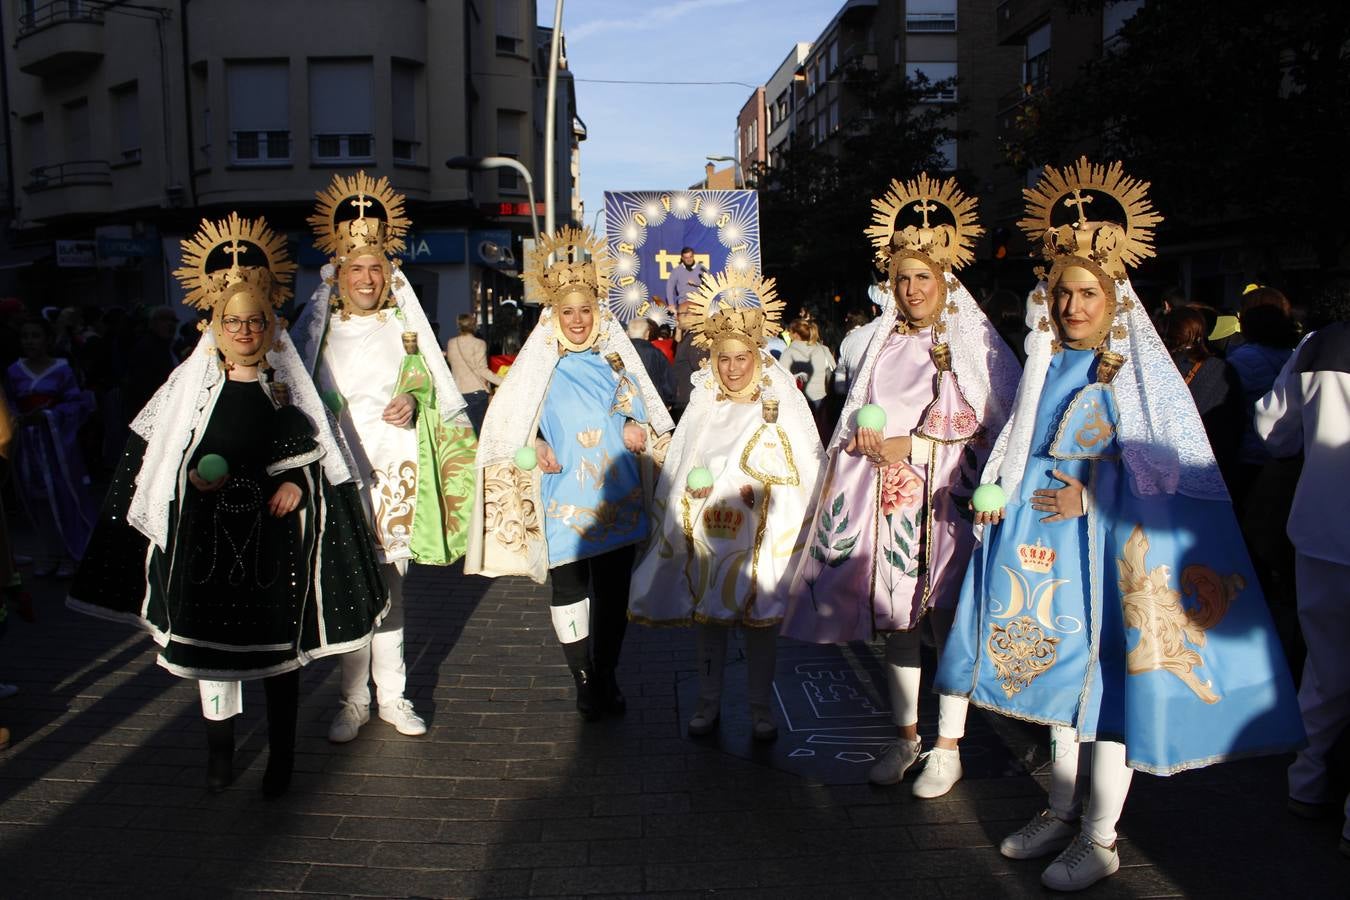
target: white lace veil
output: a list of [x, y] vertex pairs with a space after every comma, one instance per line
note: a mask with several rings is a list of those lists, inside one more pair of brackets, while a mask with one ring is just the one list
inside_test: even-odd
[[[546, 306], [539, 319], [489, 406], [479, 438], [477, 465], [479, 469], [514, 458], [515, 452], [533, 439], [539, 412], [559, 357], [553, 310]], [[652, 429], [659, 435], [671, 430], [673, 422], [633, 345], [623, 329], [612, 316], [601, 314], [600, 333], [594, 348], [603, 356], [611, 352], [619, 353], [627, 373], [636, 383], [641, 393]]]
[[[1016, 357], [959, 279], [949, 273], [945, 275], [948, 294], [945, 304], [955, 307], [942, 313], [945, 324], [944, 339], [952, 349], [952, 367], [963, 395], [980, 417], [981, 424], [989, 435], [998, 434], [1009, 415], [1020, 372]], [[877, 359], [897, 320], [898, 306], [892, 292], [878, 289], [869, 296], [882, 306], [882, 312], [865, 355], [859, 376], [854, 381], [827, 450], [844, 446], [853, 433], [853, 419], [857, 409], [866, 403]]]
[[[181, 465], [188, 448], [208, 418], [218, 393], [214, 390], [225, 377], [217, 362], [216, 345], [211, 331], [205, 331], [192, 353], [179, 365], [132, 422], [131, 429], [148, 443], [128, 512], [128, 522], [162, 550], [167, 547], [170, 512], [178, 491]], [[332, 427], [328, 412], [287, 334], [280, 330], [266, 357], [273, 379], [287, 384], [291, 403], [304, 413], [315, 427], [317, 442], [324, 452], [321, 462], [326, 479], [334, 485], [356, 480], [348, 451]]]
[[[1125, 339], [1110, 338], [1110, 349], [1125, 356], [1125, 362], [1112, 383], [1119, 410], [1119, 437], [1132, 491], [1138, 496], [1181, 493], [1198, 499], [1219, 500], [1229, 497], [1190, 392], [1127, 279], [1115, 285], [1117, 320], [1126, 326]], [[1026, 352], [1028, 357], [1011, 417], [998, 439], [982, 476], [982, 483], [1000, 483], [1008, 497], [1016, 496], [1031, 451], [1039, 402], [1053, 351], [1054, 332], [1040, 328], [1050, 315], [1048, 286], [1043, 282], [1028, 296]]]

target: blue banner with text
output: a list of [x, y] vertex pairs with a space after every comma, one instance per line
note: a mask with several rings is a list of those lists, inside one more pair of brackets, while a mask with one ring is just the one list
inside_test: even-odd
[[757, 192], [750, 190], [690, 190], [662, 191], [604, 192], [607, 246], [614, 261], [609, 307], [622, 322], [648, 313], [652, 306], [666, 306], [667, 281], [683, 247], [692, 247], [697, 261], [703, 263], [712, 275], [725, 271], [760, 274], [761, 256]]

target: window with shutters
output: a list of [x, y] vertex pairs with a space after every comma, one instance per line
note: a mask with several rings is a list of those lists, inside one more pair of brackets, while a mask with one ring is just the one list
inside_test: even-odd
[[291, 162], [291, 132], [289, 118], [289, 79], [288, 64], [284, 61], [226, 61], [230, 158], [231, 164], [252, 166], [287, 165]]
[[138, 86], [135, 81], [113, 88], [110, 92], [112, 112], [113, 163], [129, 163], [141, 161], [141, 129]]
[[309, 60], [309, 86], [311, 157], [313, 162], [323, 164], [354, 164], [375, 162], [373, 126], [373, 67], [370, 59], [342, 59], [338, 60]]

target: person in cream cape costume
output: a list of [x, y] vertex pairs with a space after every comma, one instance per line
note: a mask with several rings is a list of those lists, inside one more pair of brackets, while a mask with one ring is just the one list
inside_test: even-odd
[[[749, 693], [753, 735], [763, 741], [777, 736], [769, 705], [778, 627], [786, 606], [789, 576], [803, 548], [802, 529], [824, 458], [809, 406], [791, 377], [764, 349], [768, 335], [776, 333], [782, 304], [769, 281], [752, 275], [706, 276], [689, 300], [694, 343], [709, 350], [709, 359], [694, 376], [691, 399], [671, 442], [653, 505], [653, 536], [633, 576], [629, 615], [633, 621], [651, 625], [696, 625], [700, 704], [688, 726], [693, 735], [710, 733], [719, 718], [722, 678], [730, 626], [742, 625], [748, 649]], [[697, 471], [712, 485], [690, 484], [690, 473]]]

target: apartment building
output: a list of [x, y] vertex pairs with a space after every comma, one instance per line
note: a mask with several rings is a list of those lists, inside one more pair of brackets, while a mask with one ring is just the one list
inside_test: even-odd
[[766, 165], [778, 165], [785, 147], [802, 144], [837, 153], [847, 122], [866, 119], [842, 83], [844, 70], [854, 66], [885, 76], [925, 77], [931, 84], [942, 84], [924, 102], [952, 105], [952, 126], [967, 135], [940, 148], [949, 171], [959, 168], [974, 174], [977, 183], [969, 186], [984, 198], [993, 193], [1004, 165], [997, 141], [996, 115], [999, 98], [1019, 75], [1022, 50], [998, 40], [996, 18], [985, 0], [846, 0], [814, 41], [795, 44], [766, 85]]
[[[18, 273], [18, 289], [60, 303], [177, 303], [178, 292], [169, 274], [177, 265], [178, 243], [200, 220], [233, 210], [260, 215], [290, 234], [302, 267], [296, 290], [303, 299], [317, 282], [321, 257], [313, 251], [304, 218], [333, 173], [360, 170], [387, 176], [406, 197], [414, 228], [404, 268], [432, 317], [443, 323], [518, 289], [500, 270], [519, 264], [519, 237], [532, 232], [525, 186], [508, 170], [469, 173], [444, 167], [455, 156], [506, 156], [518, 159], [543, 182], [543, 76], [547, 67], [534, 0], [327, 0], [322, 5], [251, 0], [165, 0], [156, 4], [22, 0], [0, 5], [12, 137], [7, 160], [13, 183], [9, 255], [39, 257]], [[557, 221], [579, 221], [579, 125], [569, 75], [560, 79]]]
[[736, 148], [735, 156], [743, 179], [748, 179], [767, 159], [766, 135], [767, 131], [766, 89], [762, 86], [755, 89], [738, 114]]
[[766, 83], [764, 89], [766, 128], [764, 164], [771, 168], [780, 164], [782, 151], [790, 145], [796, 126], [796, 82], [804, 77], [804, 65], [812, 46], [811, 42], [797, 42]]

